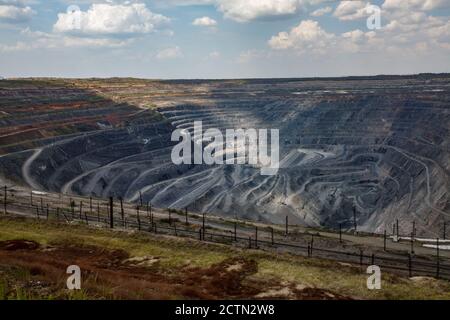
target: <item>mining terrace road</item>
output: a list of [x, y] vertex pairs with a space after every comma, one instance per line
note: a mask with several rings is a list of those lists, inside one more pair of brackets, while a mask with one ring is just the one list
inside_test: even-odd
[[41, 149], [35, 149], [33, 154], [27, 159], [22, 168], [22, 173], [23, 177], [26, 182], [31, 188], [39, 190], [40, 186], [36, 184], [36, 183], [30, 174], [30, 167], [36, 158], [40, 155], [43, 150], [43, 148], [39, 148]]
[[[387, 240], [388, 252], [383, 252], [383, 237], [368, 235], [354, 235], [347, 233], [343, 233], [342, 237], [344, 242], [344, 246], [339, 243], [339, 234], [334, 232], [320, 230], [299, 226], [289, 225], [289, 237], [284, 236], [284, 225], [275, 225], [239, 220], [237, 226], [238, 233], [240, 237], [253, 237], [255, 233], [255, 227], [259, 227], [259, 239], [269, 240], [270, 237], [269, 228], [274, 228], [277, 242], [296, 244], [305, 244], [314, 235], [318, 246], [331, 247], [330, 248], [354, 253], [362, 249], [366, 252], [377, 252], [377, 254], [397, 257], [401, 256], [406, 257], [410, 250], [410, 241], [394, 242], [390, 239]], [[48, 193], [41, 196], [36, 197], [35, 201], [42, 198], [44, 204], [50, 203], [50, 207], [55, 207], [68, 208], [70, 198], [77, 203], [83, 201], [85, 205], [83, 207], [88, 210], [89, 199], [73, 195], [71, 197], [59, 194]], [[14, 202], [22, 206], [8, 205], [8, 210], [12, 213], [34, 217], [36, 213], [32, 208], [23, 209], [23, 205], [29, 205], [30, 197], [30, 190], [15, 190]], [[205, 227], [220, 230], [224, 233], [229, 233], [234, 231], [234, 220], [227, 220], [223, 218], [207, 214], [205, 220]], [[436, 249], [423, 247], [421, 243], [415, 241], [414, 248], [416, 256], [426, 256], [431, 257], [436, 254]], [[202, 217], [197, 213], [190, 212], [189, 217], [189, 223], [201, 227], [202, 223]], [[124, 208], [126, 216], [136, 218], [136, 209], [135, 205], [128, 203], [124, 203]], [[156, 219], [168, 219], [168, 214], [165, 209], [153, 208], [153, 212]], [[177, 219], [181, 222], [184, 222], [185, 216], [177, 213], [172, 213], [172, 219]], [[102, 202], [102, 211], [107, 201], [104, 199], [94, 199], [94, 212], [98, 201]], [[450, 258], [450, 251], [446, 250], [440, 250], [440, 255], [446, 258]], [[146, 214], [142, 210], [141, 214]]]

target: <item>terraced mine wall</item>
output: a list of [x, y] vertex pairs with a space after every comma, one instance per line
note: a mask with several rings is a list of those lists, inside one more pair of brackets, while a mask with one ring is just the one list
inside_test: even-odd
[[[442, 234], [443, 221], [450, 221], [449, 183], [450, 77], [446, 75], [421, 75], [417, 76], [333, 79], [235, 80], [213, 81], [156, 81], [131, 79], [87, 80], [57, 80], [41, 79], [0, 82], [0, 152], [0, 172], [4, 180], [36, 189], [100, 197], [122, 197], [128, 201], [151, 203], [155, 207], [182, 209], [283, 224], [287, 216], [290, 222], [313, 226], [340, 227], [381, 233], [386, 229], [390, 231], [397, 220], [402, 233], [409, 232], [414, 222], [416, 235], [437, 236]], [[170, 138], [175, 127], [193, 131], [193, 121], [203, 121], [203, 129], [262, 128], [280, 129], [280, 169], [275, 176], [262, 176], [258, 168], [247, 165], [174, 165], [169, 157], [174, 143]]]

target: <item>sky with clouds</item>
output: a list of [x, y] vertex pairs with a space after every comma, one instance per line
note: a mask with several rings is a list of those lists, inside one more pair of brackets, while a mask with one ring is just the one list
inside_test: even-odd
[[[182, 78], [244, 78], [267, 77], [301, 77], [420, 73], [425, 72], [450, 72], [450, 0], [382, 0], [360, 1], [307, 0], [71, 0], [0, 0], [0, 76], [9, 77], [44, 76], [71, 77], [134, 77], [167, 79]], [[381, 28], [372, 28], [377, 9], [380, 8]]]

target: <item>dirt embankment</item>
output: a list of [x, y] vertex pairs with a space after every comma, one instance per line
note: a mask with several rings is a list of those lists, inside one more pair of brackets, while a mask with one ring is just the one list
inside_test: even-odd
[[[258, 264], [255, 260], [242, 258], [230, 258], [206, 268], [193, 267], [189, 264], [172, 270], [160, 266], [159, 257], [151, 256], [131, 257], [123, 250], [107, 250], [93, 246], [76, 246], [69, 244], [42, 246], [35, 242], [24, 240], [0, 241], [0, 285], [3, 298], [11, 298], [66, 299], [70, 298], [93, 299], [247, 299], [342, 299], [349, 298], [324, 290], [271, 280], [263, 280], [254, 277], [258, 270]], [[78, 292], [66, 290], [66, 270], [69, 265], [78, 265], [82, 271], [82, 290]]]

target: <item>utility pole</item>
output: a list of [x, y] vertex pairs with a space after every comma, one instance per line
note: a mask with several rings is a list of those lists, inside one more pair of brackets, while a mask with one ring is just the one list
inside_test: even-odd
[[[75, 219], [75, 200], [74, 202], [71, 198], [70, 202], [71, 210], [72, 219]], [[37, 207], [38, 209], [38, 206]]]
[[396, 219], [396, 232], [398, 238], [399, 236], [399, 221], [400, 220]]
[[140, 213], [139, 206], [136, 206], [137, 216], [138, 228], [139, 232], [141, 230], [141, 226]]
[[113, 206], [113, 197], [111, 197], [109, 198], [110, 214], [110, 228], [113, 229], [114, 227], [114, 220], [113, 213], [114, 213]]
[[157, 225], [156, 224], [154, 221], [154, 215], [152, 211], [152, 207], [150, 204], [150, 215], [152, 223], [153, 224]]
[[437, 256], [436, 273], [436, 278], [439, 278], [440, 272], [440, 256], [439, 258], [440, 253], [439, 242], [439, 238], [437, 238], [436, 244], [437, 242], [436, 248], [437, 252]]
[[203, 229], [203, 240], [205, 237], [205, 213], [203, 213], [202, 227]]
[[5, 184], [4, 189], [4, 212], [6, 216], [7, 213], [7, 187]]
[[446, 221], [444, 221], [443, 228], [443, 239], [446, 240]]
[[121, 217], [123, 225], [125, 225], [124, 212], [123, 202], [123, 198], [121, 197], [119, 198], [120, 202], [121, 212]]
[[288, 227], [288, 216], [286, 215], [285, 230], [286, 237], [288, 234], [288, 230], [289, 232]]
[[152, 208], [152, 206], [151, 202], [149, 202], [149, 206], [150, 216], [152, 224], [154, 223]]
[[410, 253], [408, 256], [408, 266], [409, 276], [411, 279], [412, 275], [412, 258]]

